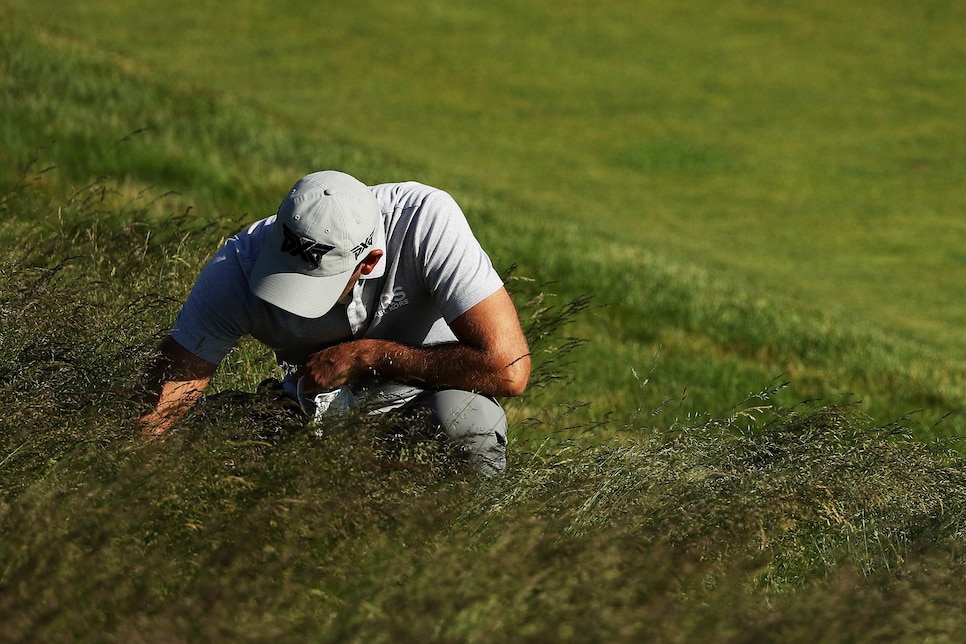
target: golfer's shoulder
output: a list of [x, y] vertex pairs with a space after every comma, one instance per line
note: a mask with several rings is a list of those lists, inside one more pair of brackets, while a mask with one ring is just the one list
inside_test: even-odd
[[382, 205], [384, 212], [391, 212], [403, 209], [429, 209], [433, 210], [454, 208], [458, 208], [455, 200], [449, 193], [441, 189], [416, 181], [406, 181], [404, 182], [387, 183], [371, 186], [372, 191], [378, 202]]

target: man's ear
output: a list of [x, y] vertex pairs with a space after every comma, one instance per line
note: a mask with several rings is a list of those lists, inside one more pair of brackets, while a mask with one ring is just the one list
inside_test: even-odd
[[383, 250], [373, 250], [364, 258], [360, 264], [361, 272], [362, 275], [368, 275], [374, 270], [378, 262], [383, 257]]

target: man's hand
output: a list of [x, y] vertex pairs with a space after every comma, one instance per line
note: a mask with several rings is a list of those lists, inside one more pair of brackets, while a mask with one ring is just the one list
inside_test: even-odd
[[344, 343], [323, 349], [313, 354], [307, 360], [302, 374], [306, 377], [306, 388], [311, 391], [330, 391], [352, 382], [370, 371], [370, 367], [373, 357], [367, 357], [367, 351], [378, 350], [379, 341], [371, 340], [359, 340]]

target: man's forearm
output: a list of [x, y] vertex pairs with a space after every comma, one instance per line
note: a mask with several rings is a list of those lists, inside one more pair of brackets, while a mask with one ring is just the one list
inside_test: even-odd
[[307, 372], [320, 389], [333, 388], [350, 382], [366, 374], [371, 373], [388, 380], [430, 389], [449, 388], [470, 390], [498, 397], [519, 395], [525, 390], [530, 369], [530, 353], [511, 354], [500, 351], [488, 351], [457, 342], [421, 347], [412, 347], [385, 340], [363, 339], [328, 348], [313, 355], [305, 366]]
[[198, 402], [218, 366], [198, 358], [182, 347], [169, 336], [164, 339], [159, 348], [159, 353], [149, 367], [144, 377], [144, 389], [148, 397], [145, 402], [152, 408], [140, 417], [138, 423], [146, 436], [157, 436], [162, 434], [175, 422], [182, 417]]
[[169, 381], [160, 385], [157, 397], [153, 402], [151, 409], [140, 417], [139, 424], [145, 436], [159, 436], [168, 430], [170, 426], [185, 415], [200, 399], [207, 382], [193, 381]]
[[369, 372], [386, 379], [428, 389], [450, 388], [467, 390], [498, 397], [519, 395], [523, 392], [529, 379], [531, 362], [528, 346], [511, 299], [505, 289], [500, 289], [455, 319], [449, 325], [456, 339], [453, 343], [415, 347], [378, 339], [361, 339], [326, 348], [310, 356], [305, 366], [310, 385], [319, 390], [333, 389], [353, 381]]
[[390, 342], [376, 341], [370, 350], [372, 356], [370, 366], [375, 374], [384, 378], [428, 388], [450, 388], [470, 390], [493, 396], [515, 396], [523, 393], [529, 373], [530, 357], [528, 353], [516, 356], [490, 353], [464, 344], [451, 343], [422, 347], [411, 347]]

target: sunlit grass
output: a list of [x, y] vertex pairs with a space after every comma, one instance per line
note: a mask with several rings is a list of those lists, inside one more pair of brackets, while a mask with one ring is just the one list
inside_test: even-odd
[[[0, 31], [2, 81], [0, 248], [0, 640], [542, 641], [962, 640], [964, 466], [958, 442], [937, 437], [961, 434], [966, 376], [957, 357], [896, 330], [863, 290], [848, 292], [847, 306], [833, 311], [799, 282], [834, 275], [733, 270], [762, 238], [787, 257], [809, 259], [808, 242], [783, 224], [782, 212], [837, 204], [820, 180], [839, 170], [801, 173], [808, 163], [743, 144], [740, 133], [685, 137], [701, 87], [685, 85], [663, 136], [610, 144], [601, 130], [602, 155], [577, 166], [561, 157], [525, 175], [573, 178], [584, 194], [575, 200], [553, 184], [512, 191], [503, 181], [519, 174], [510, 162], [486, 171], [489, 143], [441, 166], [353, 132], [351, 119], [311, 138], [236, 96], [197, 90], [187, 78], [170, 83], [135, 59], [45, 31]], [[326, 428], [322, 440], [251, 395], [233, 404], [213, 397], [155, 446], [135, 441], [132, 420], [144, 409], [138, 377], [201, 266], [226, 235], [267, 212], [297, 176], [315, 167], [341, 167], [373, 181], [422, 175], [448, 180], [513, 293], [534, 351], [534, 380], [526, 396], [505, 402], [511, 422], [510, 469], [504, 478], [483, 482], [462, 471], [431, 442], [409, 445], [394, 457], [371, 418]], [[961, 192], [931, 195], [944, 176], [927, 168], [914, 182], [928, 208], [883, 215], [888, 189], [851, 211], [867, 219], [815, 231], [825, 246], [850, 249], [858, 229], [886, 255], [916, 256], [920, 240], [893, 235], [884, 224], [905, 227], [917, 212], [930, 232]], [[584, 85], [608, 65], [599, 28], [624, 41], [637, 37], [634, 5], [626, 16], [583, 26], [581, 75], [548, 125], [569, 124], [566, 109], [618, 110], [627, 94], [586, 95]], [[253, 389], [274, 368], [268, 351], [248, 341], [223, 364], [210, 393]], [[840, 43], [848, 28], [833, 22], [786, 21], [775, 7], [742, 16], [767, 34], [775, 20], [795, 33], [828, 24], [822, 43]], [[872, 167], [839, 156], [850, 189], [862, 189], [864, 172], [889, 180], [917, 153]], [[740, 176], [760, 163], [787, 175], [761, 211], [748, 208], [762, 195]], [[646, 34], [673, 44], [689, 10], [668, 5]], [[495, 146], [534, 158], [556, 149], [553, 139], [527, 143], [511, 128]], [[617, 177], [645, 194], [627, 213], [594, 210], [625, 202], [599, 182]], [[502, 43], [537, 58], [559, 55], [552, 38]], [[892, 60], [911, 43], [878, 43], [865, 31], [859, 44]], [[626, 224], [642, 214], [657, 224], [644, 244]], [[460, 113], [463, 89], [451, 87], [437, 113]], [[787, 58], [757, 71], [792, 83]], [[570, 6], [544, 16], [563, 36]], [[860, 13], [863, 20], [890, 29], [892, 13]], [[431, 4], [433, 21], [454, 20], [453, 7]], [[522, 92], [511, 105], [524, 117], [536, 108]], [[956, 83], [957, 75], [941, 64], [929, 73]], [[761, 39], [753, 34], [727, 44], [736, 51]], [[704, 48], [681, 56], [711, 66]], [[928, 76], [922, 99], [941, 106], [946, 99], [931, 94]], [[716, 202], [701, 220], [681, 216]], [[464, 7], [479, 22], [491, 9]], [[720, 7], [722, 33], [734, 16]], [[474, 31], [478, 43], [504, 36]], [[485, 175], [466, 180], [461, 164]], [[942, 125], [925, 123], [927, 142]], [[653, 75], [667, 91], [678, 81]], [[783, 149], [808, 152], [801, 139]]]

